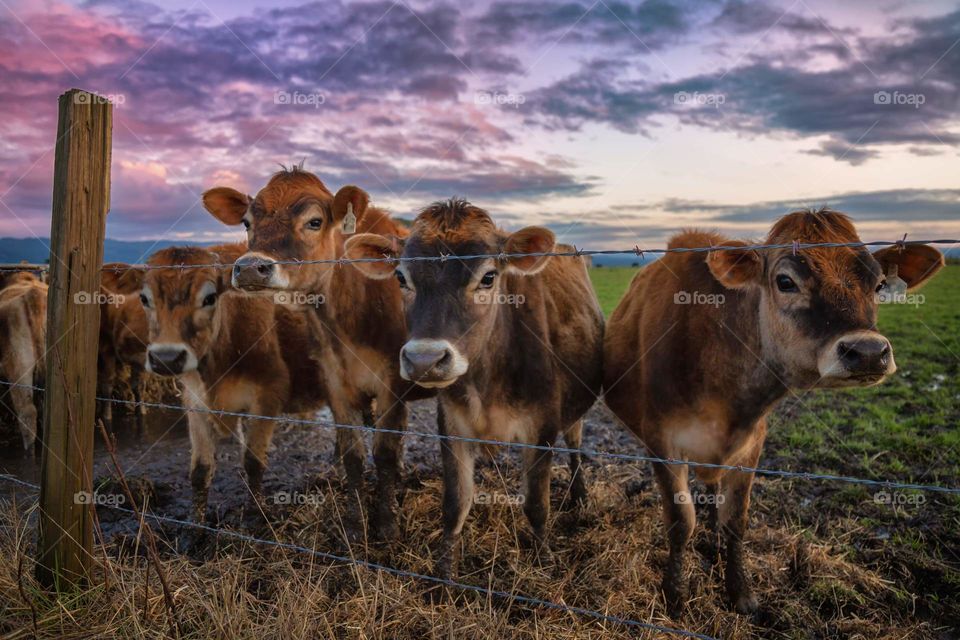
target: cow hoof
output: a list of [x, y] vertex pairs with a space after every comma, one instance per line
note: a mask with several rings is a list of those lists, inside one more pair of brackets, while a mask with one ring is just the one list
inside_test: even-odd
[[377, 528], [377, 536], [379, 541], [389, 543], [397, 541], [400, 537], [400, 529], [395, 517], [393, 517], [388, 520], [381, 522]]
[[733, 599], [735, 611], [739, 614], [744, 615], [750, 615], [756, 612], [759, 606], [758, 601], [754, 594], [750, 591], [746, 591]]
[[534, 561], [537, 566], [543, 569], [552, 569], [555, 565], [553, 553], [550, 547], [547, 543], [540, 543], [535, 550], [535, 554]]
[[675, 619], [681, 618], [684, 612], [687, 599], [686, 593], [682, 586], [679, 584], [680, 580], [665, 576], [662, 585], [662, 589], [665, 599], [667, 611], [670, 616]]

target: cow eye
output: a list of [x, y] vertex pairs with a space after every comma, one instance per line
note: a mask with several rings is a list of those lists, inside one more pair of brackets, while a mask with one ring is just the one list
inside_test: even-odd
[[887, 285], [887, 283], [886, 279], [880, 281], [875, 290], [878, 293], [882, 291]]
[[217, 293], [209, 293], [202, 301], [202, 306], [205, 307], [213, 306], [216, 302], [217, 298]]
[[320, 218], [313, 218], [307, 222], [307, 227], [312, 230], [317, 230], [321, 229], [324, 221]]
[[776, 281], [778, 289], [782, 292], [797, 292], [799, 289], [793, 279], [786, 275], [778, 275]]
[[149, 300], [147, 296], [145, 294], [141, 293], [139, 297], [141, 303], [145, 308], [149, 308]]
[[250, 221], [247, 219], [243, 219], [242, 222], [243, 225], [246, 230], [250, 230], [251, 225]]
[[403, 273], [398, 269], [394, 273], [400, 287], [404, 289], [408, 289], [406, 279]]
[[480, 281], [479, 286], [482, 288], [487, 288], [492, 287], [494, 281], [498, 271], [493, 270], [488, 272], [484, 274]]

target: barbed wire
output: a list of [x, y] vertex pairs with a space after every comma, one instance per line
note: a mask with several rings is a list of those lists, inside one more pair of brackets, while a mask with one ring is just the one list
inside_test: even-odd
[[[809, 480], [842, 482], [891, 489], [926, 491], [960, 496], [960, 487], [951, 487], [886, 480], [879, 480], [840, 475], [703, 462], [646, 455], [547, 445], [510, 441], [504, 441], [430, 432], [391, 429], [367, 425], [344, 424], [328, 420], [301, 418], [290, 416], [273, 416], [143, 401], [136, 401], [96, 396], [95, 400], [129, 406], [198, 413], [223, 417], [233, 417], [254, 420], [264, 420], [345, 430], [416, 437], [444, 441], [456, 441], [477, 445], [546, 451], [558, 454], [579, 454], [596, 458], [605, 458], [633, 462], [646, 462], [677, 466], [687, 465], [691, 467], [743, 472], [776, 477]], [[0, 381], [0, 385], [26, 388], [43, 393], [43, 387]]]
[[[823, 248], [856, 248], [897, 246], [903, 248], [913, 245], [960, 245], [960, 239], [906, 240], [906, 234], [902, 240], [804, 243], [795, 241], [788, 243], [735, 245], [726, 244], [701, 247], [676, 247], [643, 249], [638, 246], [627, 249], [575, 249], [568, 251], [534, 252], [528, 253], [495, 253], [462, 255], [444, 254], [437, 256], [407, 256], [372, 258], [337, 258], [306, 260], [274, 260], [271, 264], [279, 265], [302, 266], [325, 264], [340, 265], [363, 263], [395, 263], [458, 260], [502, 259], [532, 257], [571, 257], [596, 256], [633, 255], [642, 258], [647, 254], [662, 255], [673, 253], [698, 253], [703, 252], [790, 249], [796, 252], [801, 250]], [[220, 268], [233, 268], [233, 263], [163, 265], [135, 264], [123, 266], [105, 266], [101, 270], [119, 272], [132, 268], [140, 270]], [[46, 270], [50, 265], [0, 265], [0, 271], [19, 271]], [[208, 248], [201, 245], [190, 245], [200, 249]]]
[[[408, 578], [522, 603], [537, 607], [565, 612], [594, 618], [603, 622], [701, 640], [718, 640], [717, 638], [700, 633], [617, 616], [586, 608], [568, 605], [538, 598], [469, 584], [412, 571], [401, 569], [370, 561], [326, 552], [296, 544], [264, 539], [234, 531], [176, 518], [151, 513], [144, 511], [141, 516], [158, 522], [191, 528], [236, 539], [252, 544], [263, 545], [307, 554], [331, 562], [338, 562], [361, 567], [371, 571], [387, 573], [402, 578]], [[0, 480], [5, 480], [39, 492], [40, 486], [20, 479], [8, 474], [0, 474]], [[99, 506], [136, 516], [137, 512], [118, 505], [104, 504]]]

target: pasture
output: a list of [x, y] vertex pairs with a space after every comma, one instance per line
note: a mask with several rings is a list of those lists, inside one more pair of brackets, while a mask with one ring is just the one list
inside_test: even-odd
[[[949, 638], [960, 626], [960, 500], [956, 496], [888, 491], [838, 482], [757, 477], [747, 538], [748, 566], [755, 576], [761, 611], [749, 618], [732, 613], [724, 602], [722, 579], [712, 561], [706, 531], [698, 525], [688, 570], [692, 605], [681, 620], [666, 617], [658, 581], [666, 555], [657, 494], [649, 465], [593, 457], [586, 462], [590, 502], [578, 518], [559, 507], [568, 476], [564, 456], [556, 456], [552, 492], [555, 565], [534, 567], [519, 495], [518, 456], [507, 451], [479, 464], [477, 494], [463, 541], [462, 582], [723, 638]], [[474, 593], [430, 591], [425, 583], [222, 535], [195, 535], [173, 522], [152, 525], [161, 535], [162, 571], [171, 591], [182, 637], [477, 638], [665, 637], [658, 633]], [[791, 394], [773, 415], [760, 467], [954, 486], [960, 470], [960, 310], [960, 266], [949, 266], [923, 290], [920, 305], [884, 305], [879, 324], [893, 342], [900, 371], [879, 388]], [[210, 501], [223, 503], [215, 525], [267, 539], [378, 563], [430, 575], [439, 541], [441, 484], [436, 440], [405, 437], [406, 467], [400, 542], [385, 546], [368, 540], [348, 544], [340, 528], [339, 480], [334, 466], [332, 430], [289, 424], [278, 431], [265, 480], [265, 495], [276, 497], [262, 524], [244, 522], [238, 445], [225, 443]], [[172, 633], [158, 575], [147, 567], [142, 542], [129, 518], [102, 507], [97, 510], [106, 541], [97, 547], [97, 585], [70, 600], [52, 601], [38, 588], [26, 563], [33, 553], [33, 495], [4, 485], [0, 553], [0, 631], [7, 637], [169, 637]], [[183, 519], [188, 516], [185, 429], [178, 413], [156, 411], [148, 435], [121, 434], [120, 464], [144, 461], [127, 475], [155, 512]], [[642, 454], [643, 450], [598, 403], [587, 416], [584, 448]], [[606, 315], [614, 308], [636, 269], [596, 268], [590, 272]], [[433, 400], [413, 404], [410, 431], [434, 432]], [[96, 484], [104, 491], [115, 482], [105, 455], [99, 450], [95, 465]], [[5, 458], [1, 465], [29, 479], [31, 462]], [[3, 437], [16, 438], [15, 428], [6, 424]], [[134, 428], [121, 418], [114, 429]]]

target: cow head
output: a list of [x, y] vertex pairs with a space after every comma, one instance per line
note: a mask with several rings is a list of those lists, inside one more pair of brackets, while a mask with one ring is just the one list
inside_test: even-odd
[[358, 221], [362, 218], [370, 199], [365, 191], [353, 186], [342, 187], [334, 196], [313, 173], [295, 167], [276, 173], [254, 198], [228, 187], [218, 187], [203, 193], [204, 206], [215, 218], [228, 225], [243, 225], [247, 231], [248, 252], [235, 261], [232, 276], [232, 285], [249, 292], [276, 290], [322, 291], [328, 273], [336, 266], [331, 264], [290, 264], [302, 261], [337, 259], [343, 240], [342, 232], [344, 222], [350, 214]]
[[[508, 312], [505, 281], [514, 277], [533, 276], [545, 266], [545, 258], [517, 257], [460, 259], [456, 256], [540, 253], [551, 251], [554, 246], [554, 233], [542, 227], [528, 227], [511, 234], [499, 230], [485, 211], [459, 199], [433, 204], [419, 214], [409, 237], [403, 240], [372, 234], [361, 234], [346, 241], [347, 258], [369, 258], [400, 257], [401, 262], [355, 262], [355, 266], [372, 279], [396, 278], [404, 294], [409, 339], [400, 352], [400, 376], [425, 387], [439, 388], [453, 384], [490, 345], [489, 341], [498, 313]], [[449, 256], [444, 260], [410, 260], [410, 258]]]
[[[942, 254], [933, 247], [922, 245], [886, 248], [873, 253], [862, 247], [764, 250], [755, 252], [736, 242], [727, 244], [739, 248], [710, 251], [707, 261], [711, 274], [728, 289], [759, 289], [759, 325], [765, 360], [773, 363], [791, 388], [866, 386], [878, 383], [896, 370], [891, 344], [877, 329], [878, 299], [887, 286], [887, 277], [896, 274], [912, 290], [929, 279], [945, 264]], [[790, 213], [775, 224], [766, 240], [766, 244], [819, 243], [855, 243], [860, 241], [852, 221], [843, 214], [823, 209]]]
[[157, 251], [148, 261], [149, 268], [143, 273], [140, 299], [146, 312], [149, 328], [149, 340], [145, 365], [147, 370], [155, 374], [173, 376], [195, 371], [217, 337], [220, 296], [229, 288], [230, 267], [211, 266], [221, 262], [219, 254], [200, 248], [174, 248]]

